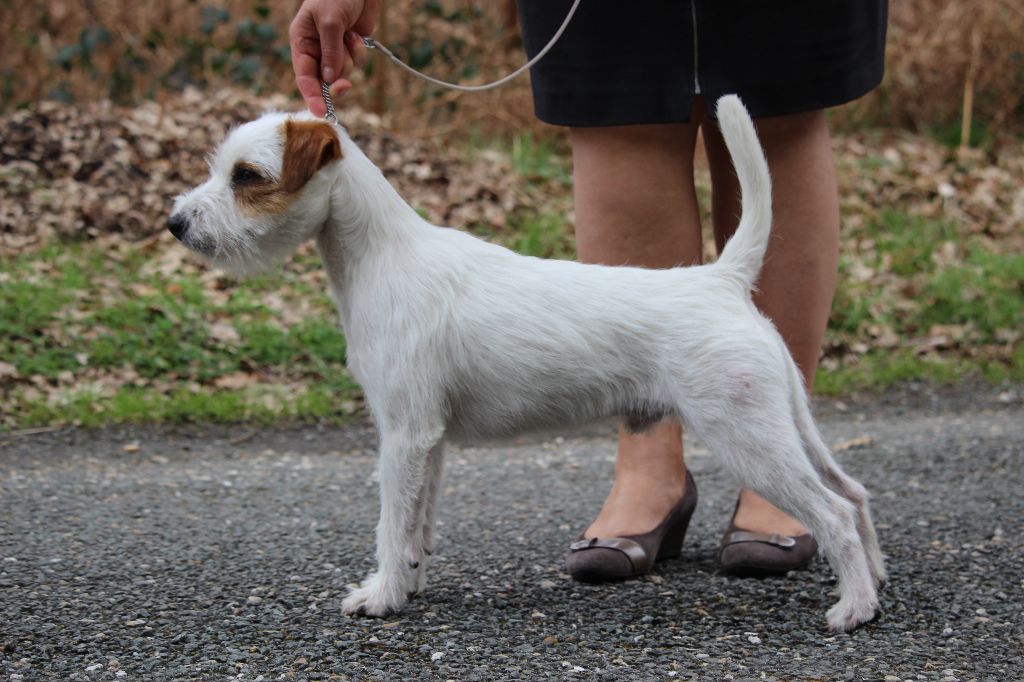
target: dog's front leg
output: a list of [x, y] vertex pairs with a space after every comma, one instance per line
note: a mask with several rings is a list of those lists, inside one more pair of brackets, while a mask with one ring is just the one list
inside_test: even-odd
[[435, 528], [443, 465], [443, 444], [439, 442], [430, 449], [423, 484], [417, 500], [417, 516], [418, 532], [414, 536], [419, 541], [415, 551], [419, 556], [417, 572], [413, 592], [418, 593], [424, 591], [426, 584], [426, 572], [436, 545], [434, 528]]
[[381, 509], [377, 532], [377, 570], [369, 575], [359, 588], [354, 589], [343, 601], [342, 610], [346, 613], [357, 613], [373, 616], [382, 616], [403, 606], [417, 586], [419, 565], [422, 558], [422, 538], [421, 517], [417, 502], [421, 495], [424, 484], [424, 476], [429, 452], [437, 443], [427, 443], [398, 434], [382, 433], [380, 453], [380, 491]]

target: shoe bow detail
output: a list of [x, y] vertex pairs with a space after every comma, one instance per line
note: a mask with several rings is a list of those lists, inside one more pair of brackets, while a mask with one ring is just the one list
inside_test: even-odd
[[636, 571], [648, 571], [652, 562], [646, 551], [639, 543], [627, 538], [591, 538], [579, 540], [571, 544], [569, 549], [573, 553], [595, 548], [616, 550], [625, 554]]

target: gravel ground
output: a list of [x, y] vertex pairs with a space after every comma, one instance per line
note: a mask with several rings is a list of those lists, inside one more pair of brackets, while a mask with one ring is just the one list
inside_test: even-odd
[[880, 621], [849, 635], [831, 635], [823, 625], [835, 582], [823, 561], [808, 571], [765, 581], [717, 576], [713, 558], [736, 494], [729, 477], [698, 443], [690, 443], [688, 458], [702, 497], [681, 560], [665, 562], [646, 578], [618, 585], [575, 585], [562, 570], [563, 550], [600, 506], [612, 472], [614, 442], [608, 425], [571, 435], [449, 449], [440, 531], [442, 536], [429, 590], [390, 619], [349, 618], [339, 612], [346, 587], [370, 569], [377, 507], [372, 431], [364, 425], [347, 428], [213, 428], [75, 430], [0, 438], [0, 672], [13, 680], [256, 679], [687, 679], [1024, 680], [1024, 505], [1021, 498], [1024, 447], [1024, 390], [973, 386], [945, 392], [914, 385], [889, 396], [816, 406], [828, 441], [843, 444], [837, 457], [875, 494], [875, 514], [891, 574]]

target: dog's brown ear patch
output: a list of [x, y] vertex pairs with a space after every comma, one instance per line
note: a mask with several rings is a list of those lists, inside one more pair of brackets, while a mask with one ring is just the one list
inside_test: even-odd
[[339, 159], [342, 155], [337, 133], [330, 123], [323, 121], [287, 121], [285, 125], [285, 146], [280, 185], [284, 192], [295, 192], [301, 189], [316, 172], [332, 161]]

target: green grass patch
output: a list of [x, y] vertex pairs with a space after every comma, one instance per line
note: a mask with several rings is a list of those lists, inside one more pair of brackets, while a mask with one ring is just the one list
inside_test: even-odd
[[537, 139], [530, 135], [518, 135], [512, 139], [510, 150], [510, 158], [514, 171], [519, 175], [529, 180], [552, 180], [568, 185], [572, 183], [570, 171], [565, 154], [561, 152], [552, 138], [545, 138]]
[[870, 224], [866, 233], [873, 238], [879, 258], [875, 264], [882, 265], [881, 257], [888, 256], [887, 270], [902, 276], [909, 276], [923, 272], [931, 272], [935, 267], [932, 257], [933, 253], [943, 242], [958, 240], [956, 228], [952, 223], [910, 216], [892, 211], [885, 211], [877, 221]]
[[[112, 422], [263, 421], [278, 419], [343, 419], [360, 395], [345, 367], [346, 349], [315, 253], [303, 251], [278, 272], [239, 283], [226, 281], [189, 262], [167, 269], [160, 260], [167, 252], [142, 252], [123, 245], [111, 252], [109, 244], [56, 245], [0, 262], [0, 428], [21, 428], [62, 422], [96, 426]], [[864, 228], [844, 248], [839, 286], [828, 333], [829, 360], [819, 371], [814, 390], [827, 396], [885, 387], [915, 378], [949, 383], [976, 376], [992, 381], [1024, 382], [1024, 353], [1019, 340], [1024, 325], [1024, 254], [999, 252], [981, 237], [959, 235], [951, 224], [889, 212]], [[492, 236], [527, 255], [572, 259], [575, 247], [561, 215], [539, 212], [513, 215], [505, 231]], [[521, 172], [545, 175], [547, 150], [530, 142], [519, 149]], [[935, 328], [952, 338], [929, 346]], [[875, 343], [881, 329], [889, 334], [889, 344]], [[867, 267], [871, 276], [856, 276]]]
[[924, 287], [923, 296], [929, 303], [921, 312], [921, 324], [972, 324], [988, 341], [1004, 330], [1021, 330], [1024, 326], [1024, 254], [1014, 253], [1007, 254], [987, 252], [979, 249], [971, 249], [964, 261], [935, 272]]
[[523, 133], [508, 137], [483, 136], [477, 129], [469, 132], [468, 149], [470, 154], [488, 151], [495, 151], [507, 157], [514, 173], [528, 181], [546, 181], [551, 180], [568, 185], [572, 185], [570, 154], [564, 139], [557, 136], [545, 136], [537, 137], [530, 133]]
[[[959, 147], [962, 140], [962, 125], [960, 121], [956, 121], [944, 125], [927, 128], [926, 133], [934, 140], [951, 148]], [[996, 142], [996, 136], [993, 130], [982, 121], [974, 119], [969, 132], [969, 145], [976, 148], [981, 148], [987, 152], [992, 150]]]
[[[334, 405], [359, 395], [345, 367], [346, 344], [327, 294], [303, 276], [320, 267], [318, 257], [300, 256], [279, 273], [211, 288], [204, 271], [189, 264], [170, 275], [154, 273], [143, 253], [124, 248], [114, 257], [98, 244], [50, 246], [36, 253], [0, 261], [0, 359], [8, 369], [0, 377], [0, 426], [15, 427], [57, 422], [95, 424], [120, 421], [243, 420], [277, 417], [320, 418], [330, 415]], [[309, 314], [285, 324], [282, 312], [292, 301], [304, 303]], [[282, 395], [282, 386], [290, 386], [294, 396]]]
[[571, 259], [575, 257], [575, 237], [568, 228], [566, 215], [551, 209], [553, 198], [562, 199], [568, 212], [572, 190], [571, 166], [566, 150], [558, 144], [558, 139], [550, 137], [535, 137], [529, 134], [518, 135], [509, 139], [487, 138], [476, 133], [471, 137], [470, 150], [475, 153], [496, 152], [508, 159], [512, 172], [520, 178], [518, 189], [532, 198], [531, 205], [544, 206], [548, 210], [525, 209], [521, 208], [507, 216], [507, 225], [499, 228], [485, 224], [474, 224], [466, 227], [476, 235], [501, 244], [524, 255], [546, 258]]
[[515, 226], [515, 235], [511, 242], [511, 248], [524, 255], [546, 258], [571, 259], [575, 257], [575, 242], [571, 235], [567, 234], [564, 217], [550, 214], [537, 214], [524, 217]]
[[820, 367], [815, 377], [814, 392], [819, 395], [840, 396], [861, 390], [879, 390], [912, 380], [924, 380], [941, 384], [957, 383], [969, 378], [982, 379], [994, 384], [1005, 381], [1024, 382], [1024, 359], [1019, 351], [1010, 361], [987, 358], [920, 356], [909, 349], [873, 350], [834, 369]]
[[[995, 251], [992, 243], [976, 236], [960, 236], [951, 223], [907, 216], [888, 211], [864, 231], [870, 247], [862, 253], [845, 252], [840, 260], [840, 276], [829, 329], [834, 338], [863, 337], [871, 325], [887, 327], [907, 340], [922, 335], [935, 325], [964, 325], [970, 328], [970, 343], [983, 344], [1000, 342], [1010, 333], [1024, 328], [1024, 254]], [[854, 275], [857, 260], [875, 271], [874, 276], [862, 281]]]
[[[904, 381], [918, 379], [947, 383], [977, 376], [992, 381], [1024, 381], [1024, 356], [1019, 337], [1024, 325], [1024, 254], [998, 251], [995, 243], [974, 235], [962, 236], [951, 222], [907, 216], [890, 210], [857, 235], [858, 253], [845, 249], [840, 261], [840, 277], [827, 336], [827, 345], [833, 348], [875, 343], [875, 336], [899, 340], [895, 347], [871, 348], [865, 353], [848, 353], [839, 358], [839, 367], [820, 367], [814, 389], [822, 394], [837, 395], [860, 389], [880, 389]], [[874, 270], [869, 278], [857, 277], [858, 267]]]
[[195, 390], [182, 386], [165, 393], [144, 387], [121, 387], [111, 394], [105, 395], [89, 390], [70, 390], [56, 400], [26, 399], [20, 401], [21, 410], [16, 426], [27, 428], [58, 423], [72, 423], [88, 427], [96, 427], [116, 423], [248, 422], [268, 423], [279, 419], [316, 420], [341, 423], [351, 414], [358, 388], [349, 378], [334, 386], [314, 385], [297, 390], [294, 386], [269, 384], [232, 390]]

